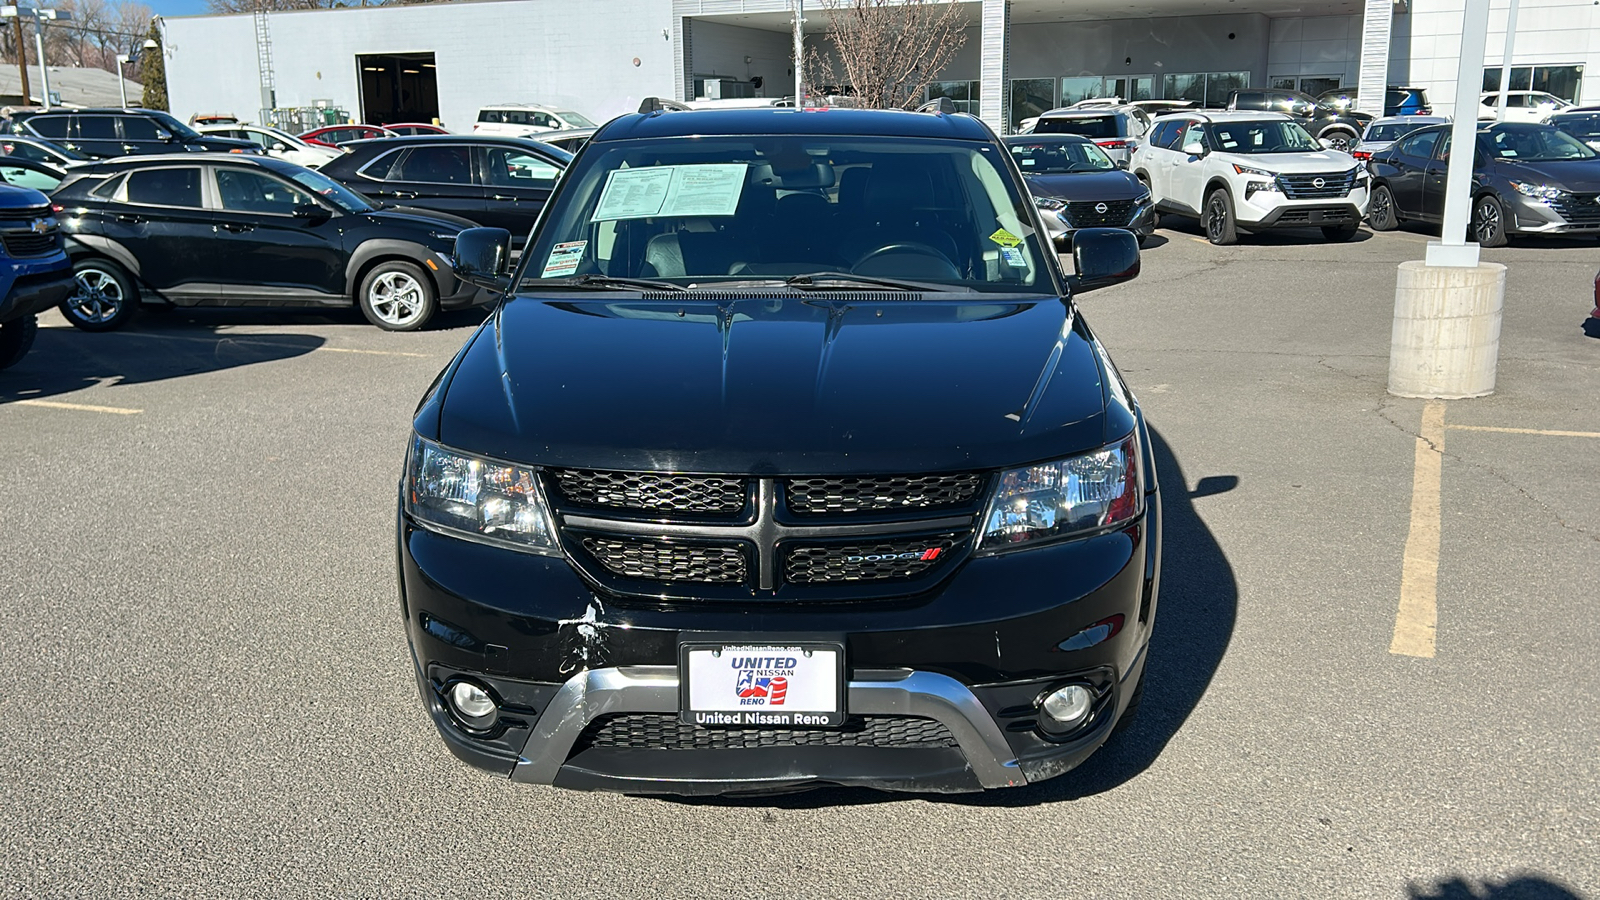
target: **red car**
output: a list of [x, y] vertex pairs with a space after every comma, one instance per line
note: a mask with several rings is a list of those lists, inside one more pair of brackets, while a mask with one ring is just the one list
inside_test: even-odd
[[408, 136], [432, 134], [451, 134], [448, 130], [438, 125], [426, 123], [388, 123], [383, 127], [402, 136]]
[[363, 124], [344, 124], [327, 126], [309, 131], [299, 135], [301, 139], [312, 143], [335, 148], [351, 141], [398, 136], [396, 132], [383, 127]]

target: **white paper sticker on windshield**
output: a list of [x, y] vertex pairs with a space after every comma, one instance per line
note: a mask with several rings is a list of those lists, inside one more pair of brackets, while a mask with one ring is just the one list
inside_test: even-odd
[[597, 221], [657, 216], [671, 184], [675, 167], [652, 167], [636, 169], [619, 169], [611, 172], [591, 220]]
[[597, 221], [665, 216], [689, 217], [732, 216], [736, 211], [745, 181], [747, 163], [666, 166], [612, 171], [591, 220]]
[[552, 249], [542, 273], [542, 277], [565, 277], [575, 273], [584, 255], [587, 240], [557, 243]]
[[1018, 247], [1003, 247], [1000, 252], [1003, 258], [1009, 266], [1016, 269], [1027, 270], [1027, 264], [1024, 255]]

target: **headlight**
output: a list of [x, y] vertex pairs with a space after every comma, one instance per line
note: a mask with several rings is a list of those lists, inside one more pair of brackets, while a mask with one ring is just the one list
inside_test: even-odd
[[1236, 164], [1232, 166], [1237, 174], [1260, 177], [1275, 181], [1276, 174], [1268, 171]]
[[1152, 195], [1148, 188], [1144, 188], [1142, 193], [1141, 193], [1134, 198], [1134, 203], [1136, 206], [1150, 201]]
[[980, 549], [993, 551], [1059, 539], [1116, 526], [1137, 517], [1143, 510], [1143, 491], [1137, 432], [1118, 443], [1096, 451], [1056, 461], [1003, 472], [986, 511]]
[[1570, 196], [1569, 192], [1553, 186], [1515, 181], [1510, 181], [1511, 185], [1520, 193], [1526, 196], [1545, 201], [1555, 201], [1565, 199]]
[[423, 527], [465, 538], [534, 553], [561, 555], [552, 520], [538, 484], [537, 472], [530, 467], [513, 465], [448, 450], [435, 443], [416, 437], [413, 441], [407, 465], [404, 510]]
[[1066, 203], [1058, 199], [1043, 197], [1034, 197], [1034, 203], [1037, 208], [1050, 211], [1056, 211], [1066, 208]]

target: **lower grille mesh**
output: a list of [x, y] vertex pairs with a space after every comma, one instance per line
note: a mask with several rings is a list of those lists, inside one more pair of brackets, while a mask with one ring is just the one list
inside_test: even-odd
[[933, 536], [885, 541], [795, 547], [785, 556], [784, 579], [790, 583], [805, 584], [892, 580], [914, 577], [942, 563], [961, 536], [956, 533]]
[[682, 723], [676, 715], [635, 713], [603, 716], [589, 725], [574, 744], [573, 752], [596, 748], [689, 750], [702, 749], [742, 749], [807, 746], [895, 748], [952, 748], [957, 746], [954, 736], [944, 724], [934, 719], [896, 716], [872, 716], [852, 717], [839, 729], [747, 728], [704, 728]]
[[744, 552], [736, 546], [682, 544], [645, 539], [619, 538], [615, 539], [585, 536], [580, 543], [597, 562], [614, 575], [632, 578], [666, 582], [689, 582], [719, 584], [740, 583], [747, 579], [747, 561]]

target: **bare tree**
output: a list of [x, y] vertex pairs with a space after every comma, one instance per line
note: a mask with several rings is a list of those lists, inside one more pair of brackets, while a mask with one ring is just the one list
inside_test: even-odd
[[833, 25], [828, 37], [833, 45], [835, 59], [822, 60], [820, 78], [810, 79], [815, 83], [847, 84], [860, 106], [871, 108], [908, 108], [921, 103], [929, 84], [945, 69], [965, 42], [966, 15], [956, 0], [822, 0]]

